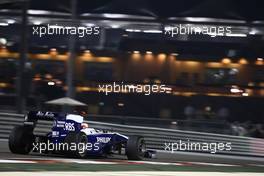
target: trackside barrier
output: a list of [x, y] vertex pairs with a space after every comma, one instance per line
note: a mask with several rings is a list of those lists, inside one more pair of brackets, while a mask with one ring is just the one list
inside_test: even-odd
[[[165, 150], [168, 143], [178, 143], [179, 145], [179, 140], [187, 143], [187, 141], [191, 142], [204, 143], [231, 143], [232, 150], [226, 151], [217, 151], [216, 153], [231, 155], [257, 156], [264, 157], [264, 139], [236, 136], [218, 134], [208, 133], [204, 133], [191, 131], [187, 131], [170, 129], [148, 127], [138, 126], [132, 126], [92, 121], [86, 121], [89, 125], [91, 127], [98, 129], [102, 129], [111, 131], [118, 132], [125, 135], [140, 135], [144, 137], [146, 141], [147, 148], [161, 150]], [[19, 114], [5, 113], [0, 113], [0, 138], [7, 139], [12, 128], [17, 125], [21, 125], [24, 120], [24, 115]], [[47, 121], [42, 121], [40, 119], [35, 131], [36, 134], [45, 134], [50, 131], [53, 122]]]

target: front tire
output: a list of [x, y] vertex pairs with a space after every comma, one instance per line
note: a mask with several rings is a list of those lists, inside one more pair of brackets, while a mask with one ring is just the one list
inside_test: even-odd
[[141, 160], [145, 157], [144, 156], [146, 150], [146, 147], [145, 142], [143, 137], [139, 136], [130, 136], [127, 142], [126, 151], [126, 153], [128, 160]]
[[[86, 134], [83, 132], [69, 132], [65, 139], [65, 143], [67, 144], [69, 148], [68, 149], [67, 154], [69, 157], [80, 158], [85, 158], [87, 154], [86, 145], [88, 142], [88, 140]], [[71, 146], [74, 145], [76, 146], [76, 150], [71, 150]], [[82, 147], [84, 148], [79, 148]]]
[[33, 127], [29, 126], [17, 126], [15, 127], [14, 127], [9, 136], [9, 148], [12, 153], [19, 154], [27, 154], [32, 150], [33, 146], [34, 138], [33, 131]]

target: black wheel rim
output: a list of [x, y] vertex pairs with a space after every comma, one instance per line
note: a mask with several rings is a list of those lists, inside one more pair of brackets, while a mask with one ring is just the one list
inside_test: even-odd
[[142, 158], [143, 157], [146, 151], [146, 145], [144, 140], [142, 138], [139, 142], [139, 147], [138, 148], [139, 154]]
[[[78, 147], [78, 152], [79, 156], [83, 157], [87, 156], [86, 155], [87, 150], [86, 152], [86, 147], [87, 141], [86, 136], [82, 135], [80, 140], [79, 145], [80, 143], [83, 145], [78, 146]], [[81, 148], [79, 148], [79, 147], [83, 147]]]

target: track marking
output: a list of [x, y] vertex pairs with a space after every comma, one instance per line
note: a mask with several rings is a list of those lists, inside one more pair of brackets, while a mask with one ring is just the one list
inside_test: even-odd
[[263, 176], [263, 173], [259, 173], [239, 172], [170, 172], [162, 171], [148, 172], [150, 171], [136, 172], [132, 171], [130, 172], [1, 172], [2, 175], [9, 176], [18, 176], [16, 175], [23, 176], [73, 176], [71, 175], [80, 176], [88, 176], [86, 175], [93, 176], [127, 176], [131, 175], [150, 176], [176, 176], [174, 175], [181, 176], [213, 176], [211, 175], [218, 176]]
[[264, 167], [264, 165], [262, 164], [244, 164], [246, 165], [234, 164], [215, 163], [201, 162], [168, 162], [148, 161], [132, 161], [126, 160], [110, 159], [102, 160], [104, 159], [99, 160], [93, 159], [80, 159], [60, 158], [42, 158], [38, 157], [40, 158], [12, 158], [0, 159], [0, 164], [3, 163], [11, 163], [9, 164], [16, 163], [22, 163], [43, 164], [64, 163], [71, 163], [86, 164], [113, 165], [118, 164], [131, 165], [129, 164], [138, 165], [148, 164], [153, 165], [164, 165], [171, 166], [169, 165], [180, 166], [205, 166], [226, 167], [240, 167], [247, 166]]
[[218, 166], [233, 167], [237, 167], [242, 165], [234, 165], [228, 164], [214, 163], [200, 162], [186, 162], [191, 164], [194, 165], [198, 165], [213, 166]]
[[181, 166], [186, 164], [180, 163], [174, 163], [162, 162], [148, 161], [128, 161], [128, 163], [139, 164], [146, 164], [161, 165], [174, 165]]
[[107, 161], [100, 160], [96, 160], [76, 159], [67, 159], [49, 158], [14, 158], [10, 159], [0, 160], [0, 163], [38, 163], [43, 164], [62, 163], [69, 163], [88, 164], [142, 164], [161, 165], [166, 165], [185, 166], [197, 165], [210, 166], [235, 166], [241, 166], [239, 165], [221, 164], [217, 163], [213, 163], [193, 162], [166, 162], [146, 161], [138, 161], [118, 160], [105, 160]]
[[37, 163], [33, 161], [21, 160], [14, 160], [2, 159], [1, 161], [0, 159], [0, 163], [32, 163], [30, 164], [35, 163]]
[[264, 164], [249, 164], [250, 166], [263, 167], [264, 167]]
[[74, 160], [71, 162], [81, 164], [121, 164], [117, 162], [111, 162], [103, 161], [99, 161], [85, 160]]

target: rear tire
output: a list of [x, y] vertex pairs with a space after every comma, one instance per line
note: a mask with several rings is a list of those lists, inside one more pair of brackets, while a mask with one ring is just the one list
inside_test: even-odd
[[[88, 140], [86, 134], [83, 132], [69, 132], [64, 141], [68, 146], [69, 147], [68, 151], [66, 151], [67, 156], [77, 158], [85, 158], [87, 154], [86, 145], [88, 142]], [[72, 145], [74, 145], [76, 146], [76, 150], [70, 150], [70, 149]], [[77, 146], [84, 147], [83, 149], [82, 149]], [[79, 144], [82, 143], [81, 145]]]
[[126, 151], [126, 153], [128, 160], [142, 160], [144, 157], [145, 152], [146, 148], [144, 138], [140, 136], [129, 136], [129, 138], [127, 142]]
[[17, 126], [15, 127], [14, 127], [9, 136], [9, 148], [12, 153], [19, 154], [27, 154], [32, 150], [33, 146], [34, 138], [33, 131], [33, 127], [29, 126]]

